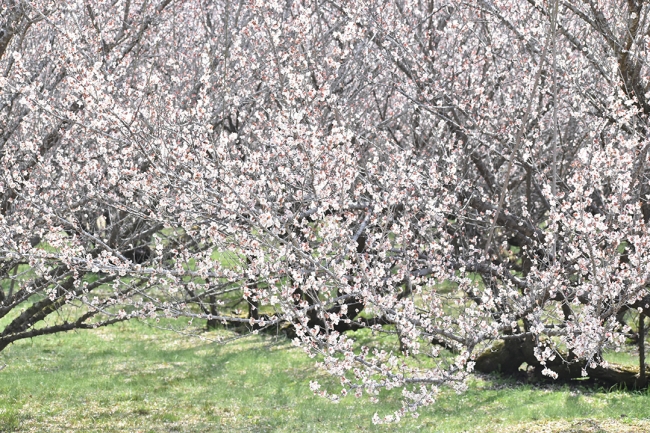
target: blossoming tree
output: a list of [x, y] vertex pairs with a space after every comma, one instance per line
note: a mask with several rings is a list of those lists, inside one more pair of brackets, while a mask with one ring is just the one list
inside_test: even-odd
[[[602, 349], [619, 347], [631, 334], [628, 311], [638, 311], [640, 328], [648, 311], [649, 219], [648, 151], [650, 6], [636, 1], [474, 0], [452, 4], [436, 0], [358, 1], [158, 0], [82, 1], [6, 0], [0, 8], [0, 289], [0, 350], [16, 340], [73, 329], [93, 328], [140, 316], [205, 319], [212, 325], [240, 323], [252, 329], [281, 328], [341, 381], [341, 390], [324, 390], [314, 381], [313, 391], [334, 399], [349, 392], [373, 398], [383, 388], [403, 387], [404, 407], [381, 421], [391, 421], [434, 401], [438, 386], [461, 388], [473, 369], [514, 371], [524, 362], [549, 377], [593, 376], [643, 386], [646, 372], [617, 371], [602, 361]], [[354, 331], [366, 327], [395, 339], [398, 350], [356, 344]], [[409, 357], [429, 358], [425, 364], [410, 363]]]

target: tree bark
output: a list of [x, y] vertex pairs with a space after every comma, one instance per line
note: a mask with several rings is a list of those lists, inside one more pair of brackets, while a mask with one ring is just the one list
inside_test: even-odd
[[639, 371], [640, 369], [639, 377], [639, 381], [644, 387], [646, 383], [645, 364], [645, 345], [644, 341], [645, 331], [645, 322], [645, 316], [642, 312], [639, 315], [639, 326], [638, 324], [639, 341], [638, 345], [639, 351]]
[[[209, 309], [210, 313], [213, 317], [217, 315], [218, 313], [216, 307], [216, 296], [214, 295], [210, 295], [209, 298]], [[213, 318], [207, 320], [206, 326], [208, 330], [217, 328], [218, 324], [217, 320]]]
[[638, 389], [646, 387], [646, 382], [643, 377], [648, 375], [647, 365], [641, 374], [638, 367], [627, 366], [610, 363], [607, 367], [599, 366], [593, 369], [584, 361], [578, 361], [567, 363], [564, 359], [571, 359], [570, 354], [562, 354], [542, 365], [534, 354], [534, 342], [531, 337], [519, 340], [510, 340], [495, 343], [492, 347], [481, 354], [476, 360], [475, 370], [484, 373], [493, 373], [497, 372], [506, 375], [515, 375], [523, 363], [533, 367], [537, 377], [542, 377], [541, 372], [546, 366], [558, 374], [557, 381], [570, 381], [576, 379], [584, 379], [583, 371], [587, 372], [586, 378], [595, 379], [607, 386], [618, 386], [629, 389]]

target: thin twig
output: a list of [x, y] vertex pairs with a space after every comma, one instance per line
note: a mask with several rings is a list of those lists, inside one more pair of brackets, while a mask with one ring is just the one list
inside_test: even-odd
[[512, 154], [508, 160], [508, 164], [506, 172], [506, 176], [502, 186], [498, 204], [489, 232], [488, 239], [485, 246], [485, 255], [488, 255], [493, 236], [496, 223], [503, 207], [508, 185], [514, 160], [521, 144], [531, 110], [537, 89], [539, 85], [541, 74], [546, 58], [547, 47], [552, 38], [549, 38], [541, 54], [541, 58], [538, 70], [536, 74], [534, 84], [530, 96], [527, 107], [524, 114], [520, 128], [517, 132], [515, 139], [515, 145]]

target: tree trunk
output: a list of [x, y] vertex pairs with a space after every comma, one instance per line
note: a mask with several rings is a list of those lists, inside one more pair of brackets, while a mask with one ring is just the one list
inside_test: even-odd
[[646, 387], [645, 377], [648, 372], [647, 365], [641, 375], [638, 367], [625, 366], [611, 363], [606, 367], [599, 366], [594, 369], [588, 367], [586, 361], [578, 361], [571, 363], [566, 363], [562, 359], [571, 359], [570, 354], [560, 354], [563, 356], [556, 356], [553, 361], [548, 361], [543, 366], [534, 355], [534, 342], [531, 337], [519, 340], [514, 339], [495, 343], [492, 347], [481, 354], [476, 360], [475, 370], [484, 373], [492, 373], [497, 372], [507, 375], [514, 375], [523, 363], [534, 368], [536, 376], [542, 377], [541, 372], [546, 366], [558, 374], [557, 380], [564, 381], [584, 378], [581, 372], [586, 371], [588, 378], [595, 379], [608, 386], [619, 386], [629, 389], [637, 389]]
[[[214, 318], [217, 314], [216, 303], [216, 296], [214, 295], [210, 295], [209, 298], [209, 309], [210, 313]], [[213, 329], [217, 328], [218, 324], [216, 319], [212, 318], [207, 320], [207, 329]]]
[[645, 333], [645, 322], [645, 316], [642, 312], [639, 315], [639, 323], [638, 327], [639, 339], [638, 345], [639, 351], [639, 371], [640, 369], [639, 377], [639, 381], [644, 387], [646, 383], [645, 364], [645, 345], [644, 341]]

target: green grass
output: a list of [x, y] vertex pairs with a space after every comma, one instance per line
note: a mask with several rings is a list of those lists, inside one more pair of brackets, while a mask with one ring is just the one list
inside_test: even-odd
[[[335, 381], [313, 370], [314, 361], [282, 338], [254, 336], [224, 346], [155, 329], [141, 323], [134, 322], [103, 329], [54, 335], [16, 343], [0, 354], [0, 362], [8, 365], [0, 373], [0, 432], [22, 431], [43, 432], [324, 432], [402, 431], [451, 432], [471, 431], [492, 432], [510, 431], [589, 432], [650, 431], [650, 396], [645, 393], [591, 391], [574, 386], [538, 387], [489, 378], [475, 379], [467, 393], [459, 395], [445, 390], [434, 407], [422, 410], [419, 420], [407, 419], [396, 426], [372, 426], [370, 419], [374, 413], [386, 414], [398, 408], [399, 391], [387, 393], [383, 402], [375, 405], [349, 396], [338, 405], [314, 396], [309, 390], [309, 381], [315, 377], [335, 391]], [[201, 335], [215, 338], [218, 331]]]

